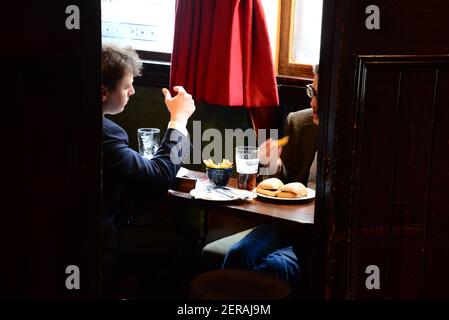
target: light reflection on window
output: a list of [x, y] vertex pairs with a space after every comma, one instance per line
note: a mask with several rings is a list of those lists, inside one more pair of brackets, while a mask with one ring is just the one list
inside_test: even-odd
[[319, 62], [319, 58], [320, 50], [321, 30], [322, 14], [323, 0], [296, 0], [294, 4], [294, 19], [293, 48], [291, 56], [292, 63], [309, 64], [313, 65]]

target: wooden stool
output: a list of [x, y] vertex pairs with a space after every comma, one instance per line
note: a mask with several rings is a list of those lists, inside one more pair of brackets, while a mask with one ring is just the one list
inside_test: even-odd
[[195, 300], [278, 300], [287, 299], [291, 291], [290, 285], [278, 278], [266, 273], [231, 269], [215, 270], [201, 274], [191, 281], [189, 298]]

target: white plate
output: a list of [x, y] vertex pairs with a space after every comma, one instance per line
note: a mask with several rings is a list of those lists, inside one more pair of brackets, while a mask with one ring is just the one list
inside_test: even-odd
[[291, 198], [287, 198], [275, 197], [261, 194], [261, 193], [256, 192], [259, 197], [271, 199], [281, 201], [298, 201], [309, 200], [315, 198], [315, 190], [311, 189], [312, 188], [307, 188], [307, 196], [303, 197]]
[[233, 201], [239, 199], [241, 199], [240, 198], [236, 196], [231, 198], [214, 192], [212, 193], [205, 193], [201, 194], [197, 189], [193, 189], [189, 192], [195, 199], [199, 199], [213, 201]]

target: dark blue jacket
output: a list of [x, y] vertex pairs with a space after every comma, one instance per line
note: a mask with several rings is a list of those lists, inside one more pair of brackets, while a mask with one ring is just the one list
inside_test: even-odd
[[132, 204], [147, 200], [151, 197], [159, 197], [174, 185], [177, 173], [181, 166], [182, 159], [186, 156], [190, 148], [189, 139], [176, 129], [167, 129], [157, 152], [151, 160], [146, 159], [130, 148], [127, 133], [119, 126], [107, 118], [103, 118], [103, 134], [102, 138], [103, 150], [103, 200], [104, 222], [117, 227], [128, 221], [129, 209]]

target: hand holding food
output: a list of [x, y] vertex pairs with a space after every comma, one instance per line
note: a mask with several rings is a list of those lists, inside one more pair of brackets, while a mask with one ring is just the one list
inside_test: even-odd
[[289, 140], [289, 137], [287, 136], [284, 137], [278, 140], [278, 146], [282, 146], [281, 147], [287, 144]]
[[279, 140], [268, 139], [260, 145], [259, 156], [260, 164], [264, 166], [275, 165], [280, 157], [282, 151], [282, 147], [288, 143], [288, 135]]

